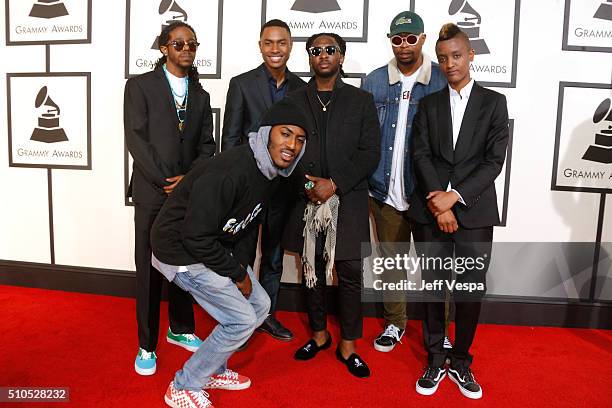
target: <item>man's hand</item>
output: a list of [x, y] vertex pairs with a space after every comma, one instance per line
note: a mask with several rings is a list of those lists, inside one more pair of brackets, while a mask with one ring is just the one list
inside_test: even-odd
[[306, 193], [308, 197], [311, 202], [319, 204], [327, 201], [335, 192], [335, 186], [331, 179], [320, 178], [315, 176], [305, 175], [306, 178], [314, 183], [314, 187], [310, 189], [306, 189]]
[[166, 178], [166, 181], [171, 183], [172, 184], [163, 187], [165, 193], [168, 195], [172, 193], [174, 189], [182, 179], [185, 175], [177, 175], [177, 176]]
[[252, 291], [252, 283], [249, 275], [247, 272], [244, 279], [240, 282], [235, 282], [236, 285], [239, 290], [243, 295], [245, 298], [249, 298], [250, 295]]
[[440, 191], [431, 191], [426, 198], [428, 201], [427, 205], [430, 212], [436, 217], [437, 217], [441, 214], [446, 212], [451, 209], [456, 202], [459, 201], [459, 197], [457, 193], [453, 191], [446, 192]]
[[448, 233], [455, 233], [458, 229], [458, 223], [454, 214], [452, 211], [449, 210], [436, 217], [437, 224], [441, 231]]

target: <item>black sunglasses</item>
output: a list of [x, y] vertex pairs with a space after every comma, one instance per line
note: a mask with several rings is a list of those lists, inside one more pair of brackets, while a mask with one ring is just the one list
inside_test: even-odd
[[338, 51], [338, 47], [334, 45], [328, 45], [330, 46], [320, 47], [318, 46], [314, 47], [314, 46], [309, 48], [308, 51], [311, 56], [316, 57], [320, 56], [321, 55], [323, 50], [325, 50], [326, 54], [330, 56], [332, 56]]
[[167, 46], [172, 45], [176, 51], [182, 51], [184, 48], [186, 44], [188, 48], [188, 51], [195, 52], [200, 44], [201, 43], [199, 43], [195, 41], [190, 41], [186, 42], [182, 40], [174, 40], [167, 44]]
[[414, 34], [410, 34], [407, 36], [403, 37], [399, 35], [395, 35], [391, 37], [390, 38], [393, 47], [401, 47], [404, 41], [409, 45], [413, 45], [417, 43], [420, 37]]

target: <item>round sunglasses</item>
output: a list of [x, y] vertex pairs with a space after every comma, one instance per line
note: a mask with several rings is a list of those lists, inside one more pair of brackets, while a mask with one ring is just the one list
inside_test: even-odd
[[195, 41], [190, 41], [186, 42], [182, 40], [175, 40], [170, 42], [166, 45], [168, 46], [172, 45], [175, 50], [178, 51], [182, 51], [184, 48], [186, 44], [188, 48], [188, 51], [193, 52], [195, 52], [200, 44], [199, 42]]
[[395, 35], [391, 37], [390, 38], [390, 39], [392, 46], [396, 47], [400, 47], [405, 41], [407, 45], [414, 45], [418, 42], [419, 38], [420, 37], [414, 34], [410, 34], [404, 37], [399, 35]]

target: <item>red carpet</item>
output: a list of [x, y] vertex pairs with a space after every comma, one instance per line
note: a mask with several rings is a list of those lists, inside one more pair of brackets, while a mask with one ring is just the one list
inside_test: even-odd
[[[474, 371], [483, 388], [484, 398], [478, 401], [467, 400], [450, 380], [445, 379], [434, 397], [424, 397], [415, 393], [414, 384], [426, 359], [420, 341], [420, 322], [411, 321], [403, 343], [391, 353], [380, 353], [373, 350], [370, 343], [382, 327], [379, 319], [366, 319], [364, 340], [359, 343], [359, 351], [372, 369], [373, 377], [365, 380], [353, 379], [335, 359], [333, 352], [335, 345], [309, 362], [295, 362], [291, 355], [307, 338], [306, 316], [298, 313], [279, 313], [280, 318], [299, 338], [290, 343], [279, 342], [257, 332], [248, 348], [231, 358], [230, 367], [252, 378], [253, 386], [246, 391], [213, 391], [210, 397], [217, 408], [236, 407], [408, 407], [412, 406], [433, 407], [481, 406], [510, 407], [597, 407], [612, 406], [612, 331], [480, 325], [473, 350], [475, 356]], [[1, 406], [164, 407], [163, 394], [174, 373], [191, 354], [161, 340], [158, 349], [158, 372], [152, 377], [141, 377], [133, 371], [133, 362], [137, 349], [135, 311], [135, 301], [131, 299], [4, 286], [0, 286], [0, 309], [2, 313], [0, 332], [0, 386], [66, 386], [70, 388], [70, 404], [0, 404]], [[204, 339], [213, 322], [197, 307], [197, 333]], [[167, 306], [162, 306], [162, 331], [167, 327]], [[332, 336], [338, 339], [338, 327], [332, 322]]]

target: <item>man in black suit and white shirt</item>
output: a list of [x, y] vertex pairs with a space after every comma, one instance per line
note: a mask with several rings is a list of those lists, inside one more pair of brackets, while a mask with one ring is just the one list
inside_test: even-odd
[[[261, 119], [270, 106], [283, 98], [286, 93], [304, 86], [305, 82], [288, 70], [286, 66], [292, 47], [291, 33], [287, 24], [280, 20], [274, 19], [269, 21], [262, 26], [260, 33], [259, 47], [264, 62], [257, 68], [237, 76], [230, 80], [225, 109], [222, 137], [222, 149], [225, 150], [246, 143], [249, 133], [258, 130]], [[274, 316], [283, 268], [283, 250], [279, 242], [286, 211], [286, 196], [282, 183], [278, 192], [273, 198], [262, 223], [261, 248], [262, 252], [259, 281], [271, 299], [270, 315], [258, 330], [263, 331], [280, 340], [289, 341], [294, 335], [278, 321]]]
[[[215, 151], [215, 144], [212, 133], [213, 128], [209, 94], [199, 85], [197, 69], [193, 65], [198, 44], [194, 29], [182, 22], [176, 22], [164, 28], [159, 37], [160, 50], [163, 54], [153, 71], [138, 76], [127, 81], [125, 88], [124, 109], [124, 127], [126, 144], [134, 160], [133, 173], [128, 192], [135, 205], [135, 256], [137, 287], [137, 314], [139, 350], [135, 363], [135, 371], [142, 375], [153, 375], [156, 370], [156, 348], [158, 338], [162, 275], [151, 266], [150, 232], [152, 225], [164, 202], [195, 162], [213, 155]], [[202, 341], [194, 335], [194, 319], [191, 297], [171, 282], [168, 290], [170, 327], [167, 333], [167, 341], [195, 352]]]
[[[444, 284], [437, 293], [427, 293], [423, 326], [424, 343], [428, 354], [428, 365], [415, 387], [417, 392], [424, 395], [433, 395], [447, 372], [444, 367], [447, 354], [450, 359], [448, 374], [466, 397], [476, 399], [482, 397], [482, 389], [475, 379], [470, 368], [472, 357], [469, 352], [477, 327], [481, 305], [480, 301], [486, 290], [485, 274], [490, 260], [493, 232], [493, 226], [499, 224], [496, 193], [494, 183], [504, 164], [509, 134], [506, 100], [503, 95], [480, 86], [470, 78], [470, 63], [475, 55], [468, 38], [455, 24], [446, 24], [441, 30], [436, 46], [436, 52], [441, 69], [448, 81], [449, 86], [422, 99], [414, 122], [413, 159], [417, 184], [408, 213], [414, 222], [413, 231], [417, 254], [427, 258], [460, 260], [474, 258], [473, 268], [459, 271], [458, 262], [453, 262], [456, 282], [474, 284], [477, 289], [469, 294], [457, 289], [453, 291], [456, 309], [455, 345], [450, 352], [444, 349]], [[453, 268], [438, 266], [422, 269], [422, 279], [428, 282], [449, 280]]]

